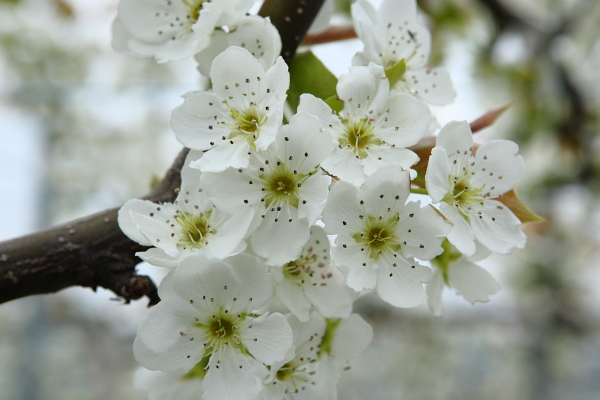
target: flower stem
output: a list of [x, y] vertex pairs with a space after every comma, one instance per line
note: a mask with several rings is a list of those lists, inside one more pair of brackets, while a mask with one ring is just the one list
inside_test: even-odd
[[428, 195], [428, 193], [426, 189], [420, 188], [412, 188], [410, 189], [411, 193], [416, 194]]

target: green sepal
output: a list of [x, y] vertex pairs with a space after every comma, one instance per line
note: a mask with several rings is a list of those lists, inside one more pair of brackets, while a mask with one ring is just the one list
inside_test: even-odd
[[393, 66], [385, 70], [386, 77], [388, 78], [390, 84], [390, 88], [395, 86], [398, 81], [403, 77], [406, 71], [406, 64], [405, 59], [402, 59]]
[[448, 284], [448, 269], [450, 264], [460, 258], [463, 255], [455, 249], [450, 243], [448, 239], [444, 239], [441, 246], [445, 251], [430, 261], [434, 264], [439, 268], [442, 273], [445, 282]]
[[182, 380], [195, 379], [203, 379], [207, 372], [207, 368], [209, 363], [210, 357], [212, 354], [212, 350], [206, 349], [201, 361], [196, 364], [193, 368], [181, 377]]
[[319, 355], [325, 354], [330, 355], [332, 350], [333, 339], [335, 335], [335, 331], [338, 326], [342, 320], [338, 318], [337, 319], [333, 318], [326, 318], [326, 327], [323, 339], [321, 345]]
[[513, 213], [522, 223], [535, 222], [546, 222], [546, 220], [536, 214], [526, 206], [513, 189], [511, 191], [504, 193], [501, 197], [493, 199], [502, 203], [510, 209]]
[[287, 102], [294, 112], [296, 112], [301, 94], [305, 93], [309, 93], [325, 101], [336, 94], [337, 79], [311, 51], [296, 54], [289, 67], [290, 77], [290, 86], [287, 95]]

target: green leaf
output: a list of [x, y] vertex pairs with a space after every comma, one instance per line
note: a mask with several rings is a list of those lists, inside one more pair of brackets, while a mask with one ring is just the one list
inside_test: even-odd
[[336, 91], [337, 79], [311, 51], [302, 53], [296, 54], [289, 68], [290, 76], [290, 86], [288, 93], [287, 102], [295, 113], [296, 111], [301, 93], [309, 93], [325, 101], [336, 95]]
[[334, 95], [325, 100], [325, 103], [333, 110], [337, 113], [338, 113], [342, 110], [344, 106], [344, 102], [340, 100], [337, 96], [338, 95]]
[[390, 83], [390, 88], [395, 86], [395, 85], [403, 76], [406, 71], [406, 66], [405, 59], [401, 59], [401, 60], [397, 62], [394, 66], [385, 70], [386, 77], [387, 77]]
[[528, 208], [518, 196], [514, 190], [515, 189], [503, 194], [501, 197], [493, 199], [499, 201], [509, 208], [513, 213], [522, 223], [535, 222], [546, 222], [546, 220], [536, 214]]

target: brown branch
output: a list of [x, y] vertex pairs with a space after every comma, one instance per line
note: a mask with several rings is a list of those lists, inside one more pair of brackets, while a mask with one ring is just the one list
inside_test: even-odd
[[331, 26], [324, 31], [317, 34], [307, 34], [302, 43], [302, 45], [311, 45], [327, 43], [335, 41], [357, 38], [357, 35], [353, 27], [354, 26]]
[[282, 42], [282, 48], [281, 55], [289, 65], [298, 47], [302, 41], [325, 0], [289, 0], [285, 1], [279, 0], [266, 0], [261, 7], [259, 14], [264, 17], [269, 16], [271, 21], [278, 30], [280, 34]]
[[[152, 304], [159, 301], [155, 285], [149, 277], [136, 274], [135, 267], [140, 261], [134, 254], [146, 249], [125, 236], [118, 227], [117, 218], [118, 207], [22, 237], [0, 243], [0, 303], [30, 295], [50, 293], [72, 286], [83, 286], [95, 289], [99, 286], [109, 289], [127, 302], [147, 296]], [[180, 171], [188, 151], [184, 148], [178, 156], [162, 181], [144, 198], [156, 202], [172, 202], [176, 196], [175, 190], [180, 186]]]

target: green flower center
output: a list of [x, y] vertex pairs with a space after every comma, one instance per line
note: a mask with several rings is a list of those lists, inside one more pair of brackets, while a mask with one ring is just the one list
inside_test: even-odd
[[298, 189], [301, 185], [311, 174], [300, 174], [292, 172], [284, 163], [278, 161], [278, 165], [267, 174], [263, 174], [259, 175], [265, 192], [265, 206], [267, 207], [286, 205], [290, 205], [297, 208], [299, 204]]
[[234, 121], [225, 125], [235, 128], [235, 131], [229, 136], [228, 140], [246, 140], [253, 150], [256, 150], [255, 142], [258, 137], [260, 128], [262, 126], [268, 121], [268, 116], [260, 111], [254, 104], [245, 110], [239, 111], [232, 108], [225, 101], [225, 103], [229, 109]]
[[224, 339], [231, 338], [234, 332], [234, 324], [227, 319], [219, 317], [212, 321], [209, 328], [213, 336], [220, 339]]
[[480, 188], [474, 188], [470, 186], [470, 183], [467, 175], [468, 171], [466, 173], [461, 179], [456, 179], [452, 181], [453, 185], [452, 191], [447, 194], [442, 200], [451, 205], [458, 208], [463, 215], [468, 218], [468, 215], [472, 210], [483, 206], [483, 201], [484, 197], [483, 192], [485, 185]]
[[185, 247], [199, 248], [206, 244], [206, 239], [212, 234], [216, 233], [215, 229], [211, 227], [209, 221], [212, 211], [211, 210], [204, 213], [194, 214], [183, 212], [179, 212], [175, 217], [181, 228], [181, 232], [179, 244], [180, 246]]
[[353, 237], [356, 241], [358, 243], [364, 246], [364, 251], [368, 252], [369, 257], [376, 260], [380, 258], [381, 254], [389, 252], [396, 252], [400, 250], [401, 246], [396, 240], [394, 233], [399, 220], [399, 212], [395, 217], [384, 220], [369, 216], [365, 225], [365, 229], [361, 232], [354, 234]]
[[290, 262], [284, 265], [282, 269], [283, 274], [286, 279], [299, 285], [303, 284], [307, 276], [313, 277], [314, 270], [311, 265], [317, 262], [318, 259], [315, 253], [310, 252], [306, 255], [302, 255], [299, 259]]
[[381, 140], [375, 137], [374, 133], [374, 128], [368, 119], [361, 119], [357, 122], [350, 119], [342, 120], [342, 122], [345, 128], [345, 133], [338, 141], [341, 147], [351, 149], [358, 158], [363, 159], [369, 156], [369, 152], [368, 151], [370, 146], [378, 146], [382, 144]]

